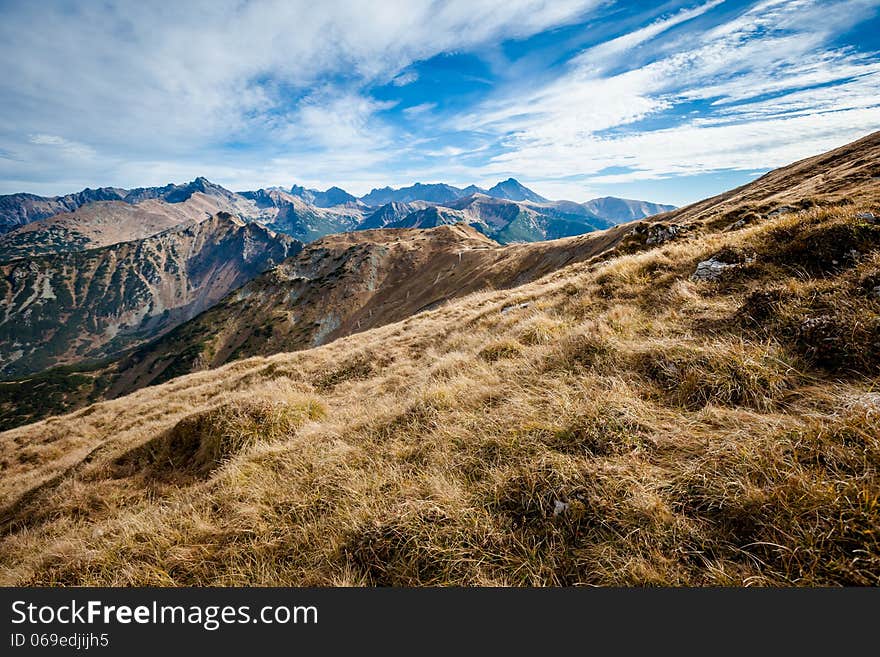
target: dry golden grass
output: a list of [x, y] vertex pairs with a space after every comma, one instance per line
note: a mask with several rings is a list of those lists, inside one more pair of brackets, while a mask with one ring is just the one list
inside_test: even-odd
[[[188, 376], [71, 414], [1, 434], [3, 527], [0, 579], [4, 584], [205, 585], [880, 585], [880, 374], [877, 349], [880, 303], [871, 290], [880, 276], [880, 228], [854, 219], [861, 206], [845, 206], [756, 221], [735, 232], [707, 232], [603, 263], [571, 265], [527, 286], [505, 291], [477, 293], [421, 315], [307, 351], [246, 360]], [[714, 283], [690, 281], [697, 263], [719, 253], [740, 264]], [[832, 237], [849, 245], [843, 260], [835, 247], [814, 249]]]

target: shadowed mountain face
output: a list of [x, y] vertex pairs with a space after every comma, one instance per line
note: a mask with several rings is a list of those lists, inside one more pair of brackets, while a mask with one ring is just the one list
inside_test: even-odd
[[85, 251], [71, 251], [10, 262], [0, 267], [0, 371], [5, 376], [30, 374], [55, 365], [105, 357], [160, 334], [205, 310], [236, 288], [301, 248], [299, 243], [285, 236], [278, 236], [257, 224], [244, 224], [226, 213], [201, 222], [171, 229], [144, 239]]
[[462, 197], [466, 193], [462, 189], [446, 184], [428, 184], [416, 183], [411, 186], [398, 189], [387, 187], [373, 190], [368, 194], [359, 199], [368, 206], [374, 207], [383, 205], [393, 202], [409, 203], [415, 201], [425, 201], [440, 204], [452, 202]]
[[523, 185], [513, 178], [500, 182], [488, 190], [472, 185], [464, 188], [460, 188], [446, 184], [427, 184], [417, 183], [411, 186], [395, 189], [388, 187], [373, 190], [368, 194], [360, 198], [360, 202], [373, 207], [385, 205], [393, 202], [406, 203], [417, 201], [424, 201], [437, 204], [446, 205], [463, 198], [476, 194], [482, 194], [490, 197], [514, 201], [526, 201], [538, 203], [544, 203], [549, 201]]
[[357, 205], [348, 204], [325, 208], [309, 204], [301, 198], [275, 190], [268, 192], [260, 190], [255, 193], [246, 193], [246, 197], [265, 194], [271, 201], [271, 211], [265, 214], [261, 222], [273, 230], [288, 235], [304, 242], [310, 242], [326, 235], [354, 230], [363, 218], [363, 209]]

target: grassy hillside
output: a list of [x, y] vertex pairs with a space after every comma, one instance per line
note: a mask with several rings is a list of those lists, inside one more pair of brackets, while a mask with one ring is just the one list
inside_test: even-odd
[[798, 189], [766, 208], [747, 200], [736, 210], [711, 204], [629, 232], [615, 249], [513, 289], [477, 292], [430, 311], [305, 351], [252, 358], [186, 376], [60, 417], [0, 434], [0, 530], [0, 582], [7, 584], [228, 585], [446, 584], [880, 585], [880, 224], [868, 214], [880, 211], [880, 196], [870, 179], [853, 178], [846, 194], [800, 197]]

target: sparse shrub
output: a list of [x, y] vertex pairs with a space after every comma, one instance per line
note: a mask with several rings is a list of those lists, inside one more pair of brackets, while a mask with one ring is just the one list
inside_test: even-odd
[[340, 553], [356, 570], [365, 574], [370, 584], [378, 586], [408, 586], [443, 585], [452, 581], [467, 582], [474, 568], [474, 555], [483, 554], [489, 547], [486, 536], [480, 537], [471, 534], [468, 523], [436, 507], [402, 510], [393, 516], [367, 522], [350, 533], [341, 546]]
[[773, 409], [782, 395], [797, 382], [798, 374], [781, 349], [770, 346], [731, 342], [714, 344], [706, 348], [674, 345], [664, 348], [659, 347], [631, 354], [630, 361], [633, 367], [660, 386], [666, 397], [676, 404], [691, 409], [697, 409], [711, 403], [728, 406], [745, 406], [765, 410]]
[[797, 585], [880, 585], [880, 539], [876, 531], [880, 524], [880, 438], [880, 419], [862, 413], [847, 412], [835, 422], [814, 422], [795, 431], [785, 431], [760, 439], [752, 439], [747, 450], [740, 441], [727, 441], [713, 447], [709, 453], [684, 466], [674, 481], [675, 506], [684, 512], [709, 523], [709, 536], [716, 558], [747, 564], [761, 563], [761, 583]]
[[501, 339], [489, 343], [480, 350], [479, 356], [490, 363], [504, 359], [516, 358], [522, 354], [522, 346], [519, 342], [508, 339]]
[[880, 248], [880, 226], [861, 224], [851, 220], [834, 219], [815, 224], [805, 221], [789, 222], [768, 231], [761, 238], [757, 248], [765, 258], [787, 268], [803, 270], [813, 275], [830, 273], [851, 267], [857, 263], [862, 254]]
[[771, 290], [753, 292], [735, 314], [741, 323], [765, 338], [771, 338], [789, 346], [810, 365], [832, 371], [847, 370], [870, 374], [875, 373], [880, 365], [880, 318], [875, 305], [865, 301], [863, 291], [856, 286], [852, 290], [846, 282], [834, 279], [814, 285], [802, 286], [795, 291]]
[[359, 354], [341, 363], [335, 368], [319, 372], [314, 378], [314, 385], [318, 390], [325, 391], [331, 389], [340, 383], [367, 379], [377, 371], [373, 358], [366, 354]]
[[536, 345], [549, 343], [558, 337], [564, 327], [563, 323], [543, 315], [540, 315], [530, 319], [523, 323], [522, 328], [519, 334], [519, 341], [526, 345]]
[[213, 409], [185, 417], [164, 433], [118, 458], [114, 464], [114, 475], [129, 476], [139, 473], [160, 478], [173, 478], [206, 477], [225, 461], [261, 440], [276, 440], [292, 433], [306, 421], [323, 417], [325, 409], [318, 401], [307, 398], [299, 402], [273, 401], [259, 399], [230, 402]]
[[545, 359], [545, 369], [552, 370], [576, 371], [594, 366], [603, 358], [611, 354], [612, 349], [607, 341], [596, 331], [592, 332], [577, 332], [563, 337]]
[[603, 457], [630, 452], [641, 447], [644, 443], [641, 433], [643, 429], [635, 422], [610, 412], [583, 415], [566, 422], [564, 427], [544, 435], [542, 441], [553, 449], [565, 453], [598, 457]]

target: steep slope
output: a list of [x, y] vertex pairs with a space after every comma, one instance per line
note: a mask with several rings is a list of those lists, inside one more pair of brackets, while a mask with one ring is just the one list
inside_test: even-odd
[[0, 266], [0, 371], [5, 376], [35, 373], [49, 366], [102, 357], [151, 338], [198, 314], [231, 291], [299, 249], [299, 244], [286, 237], [279, 237], [257, 224], [244, 224], [225, 213], [202, 222], [175, 228], [141, 240], [80, 252], [69, 252], [14, 261]]
[[623, 223], [674, 210], [675, 206], [654, 203], [643, 201], [610, 197], [603, 197], [588, 201], [582, 205], [591, 213], [615, 223]]
[[481, 289], [519, 285], [576, 260], [594, 255], [607, 247], [609, 235], [573, 243], [552, 242], [504, 249], [472, 228], [457, 223], [424, 230], [381, 230], [331, 236], [308, 245], [300, 254], [245, 285], [212, 308], [163, 337], [144, 346], [105, 370], [106, 396], [113, 397], [187, 373], [249, 356], [299, 350], [330, 342], [339, 337], [387, 324]]
[[462, 222], [427, 230], [380, 230], [334, 235], [308, 245], [300, 255], [265, 273], [209, 310], [154, 341], [116, 360], [48, 370], [35, 377], [0, 384], [0, 428], [9, 428], [56, 413], [68, 411], [103, 398], [118, 396], [183, 374], [248, 356], [300, 349], [404, 318], [411, 314], [486, 287], [507, 287], [520, 285], [573, 262], [596, 256], [614, 247], [630, 229], [626, 227], [585, 235], [578, 238], [501, 247]]
[[[55, 585], [542, 585], [811, 586], [880, 585], [880, 349], [880, 223], [880, 191], [857, 163], [874, 149], [866, 144], [791, 168], [792, 188], [779, 176], [764, 190], [737, 190], [743, 204], [684, 209], [672, 218], [695, 229], [615, 256], [603, 251], [518, 287], [477, 292], [415, 316], [300, 352], [248, 359], [184, 377], [67, 415], [0, 434], [2, 525], [0, 576], [4, 584]], [[604, 235], [596, 233], [555, 243], [485, 249], [503, 254], [568, 251]], [[674, 225], [654, 221], [608, 230], [606, 247], [652, 226]], [[730, 229], [724, 222], [768, 206], [760, 218]], [[779, 214], [777, 205], [807, 198], [812, 207]], [[539, 260], [511, 263], [522, 273]]]

